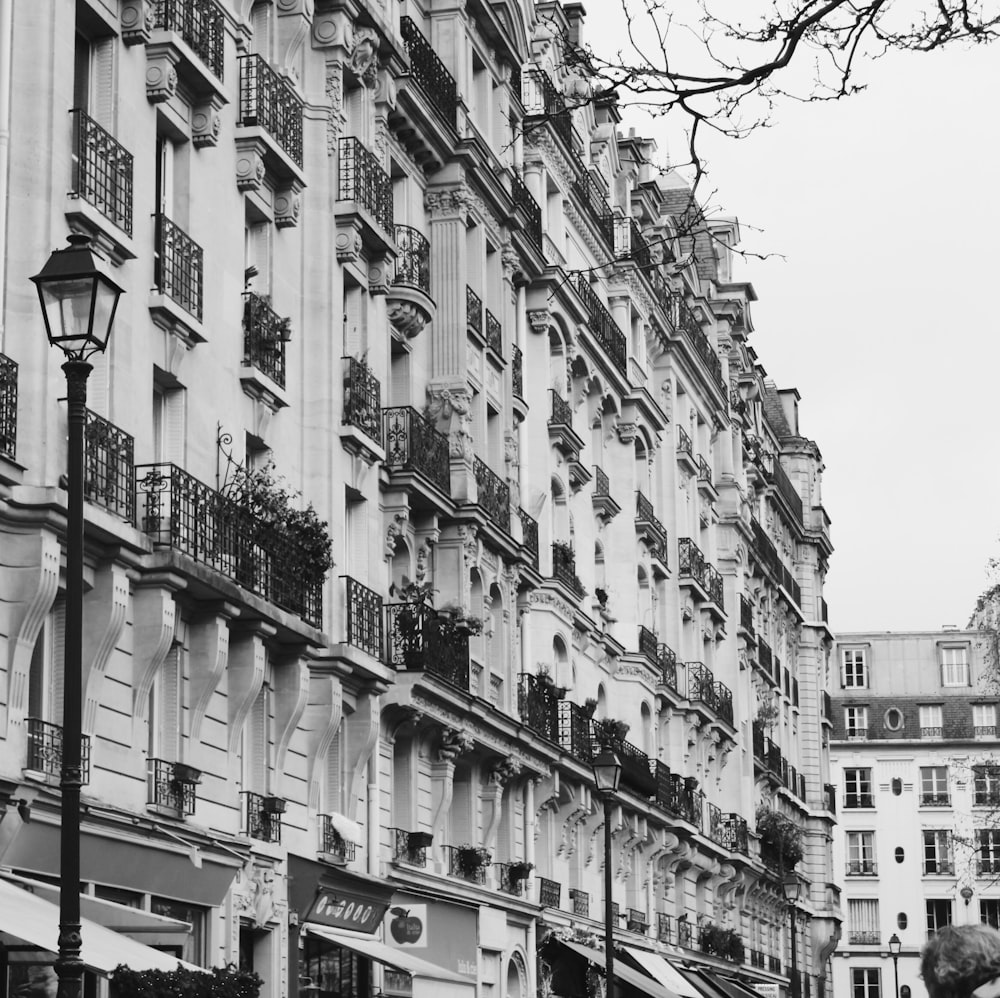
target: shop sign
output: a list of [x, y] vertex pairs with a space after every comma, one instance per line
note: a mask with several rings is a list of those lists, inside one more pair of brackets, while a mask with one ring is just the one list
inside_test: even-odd
[[755, 991], [763, 998], [780, 998], [780, 990], [779, 985], [772, 983], [758, 983], [753, 985]]
[[421, 958], [453, 972], [475, 978], [478, 971], [478, 919], [476, 909], [439, 902], [429, 902], [424, 899], [397, 893], [385, 918], [385, 941], [398, 949], [418, 950]]
[[333, 927], [371, 933], [379, 926], [388, 907], [388, 903], [384, 903], [354, 892], [326, 886], [321, 886], [305, 920]]

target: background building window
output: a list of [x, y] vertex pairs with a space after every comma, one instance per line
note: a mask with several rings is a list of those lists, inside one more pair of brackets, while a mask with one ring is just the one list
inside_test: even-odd
[[973, 766], [974, 780], [974, 803], [978, 806], [991, 806], [1000, 804], [1000, 766], [993, 764], [986, 764]]
[[869, 831], [847, 832], [847, 873], [857, 875], [874, 875], [876, 871], [875, 862], [874, 839], [874, 832]]
[[919, 717], [921, 738], [941, 738], [943, 733], [942, 710], [941, 705], [925, 705], [919, 707]]
[[925, 901], [928, 938], [944, 926], [952, 924], [952, 903], [950, 899], [929, 899]]
[[982, 898], [979, 903], [980, 907], [980, 920], [983, 924], [987, 924], [996, 929], [1000, 929], [1000, 899], [992, 898]]
[[953, 873], [954, 867], [951, 858], [951, 836], [947, 830], [923, 830], [924, 861], [924, 873], [929, 875]]
[[862, 740], [867, 738], [868, 726], [868, 710], [866, 706], [846, 707], [844, 712], [845, 728], [848, 739]]
[[845, 798], [844, 807], [849, 808], [870, 808], [874, 806], [872, 793], [871, 768], [851, 768], [844, 771], [845, 781]]
[[969, 674], [968, 651], [966, 646], [946, 647], [941, 649], [941, 684], [946, 687], [969, 686]]
[[877, 899], [848, 899], [848, 942], [852, 945], [878, 945], [880, 941], [879, 920], [879, 903]]
[[948, 806], [950, 802], [950, 796], [948, 786], [948, 768], [944, 766], [930, 766], [928, 767], [920, 767], [921, 787], [920, 805], [925, 806]]
[[862, 968], [856, 967], [851, 969], [852, 991], [851, 998], [881, 998], [880, 979], [880, 968]]
[[979, 874], [995, 874], [1000, 873], [1000, 829], [994, 828], [983, 828], [977, 830], [977, 834], [979, 853], [978, 870]]
[[996, 738], [996, 704], [974, 704], [972, 708], [974, 737], [979, 738]]
[[866, 665], [866, 649], [860, 648], [856, 649], [842, 649], [842, 684], [844, 688], [867, 688], [868, 684]]

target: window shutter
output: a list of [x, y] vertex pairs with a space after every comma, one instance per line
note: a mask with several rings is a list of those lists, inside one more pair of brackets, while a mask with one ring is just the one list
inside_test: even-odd
[[251, 12], [251, 23], [253, 34], [252, 44], [253, 51], [266, 59], [270, 59], [272, 47], [272, 34], [271, 3], [255, 3]]
[[249, 731], [248, 745], [249, 753], [249, 764], [248, 775], [250, 784], [249, 789], [259, 793], [265, 793], [267, 789], [267, 779], [269, 767], [268, 722], [268, 703], [267, 688], [263, 687], [254, 704], [248, 719]]
[[342, 744], [344, 727], [342, 723], [332, 740], [328, 751], [326, 771], [325, 804], [328, 811], [343, 813], [343, 806], [341, 789], [342, 785]]
[[409, 387], [410, 383], [410, 368], [411, 358], [409, 352], [405, 352], [392, 357], [389, 388], [389, 405], [394, 406], [408, 405], [410, 401]]
[[90, 109], [91, 116], [110, 132], [115, 134], [115, 109], [117, 105], [117, 90], [114, 69], [116, 46], [116, 37], [108, 36], [91, 42]]
[[160, 698], [159, 716], [156, 720], [159, 726], [159, 749], [162, 758], [172, 762], [178, 758], [179, 738], [179, 678], [180, 646], [175, 643], [171, 648], [162, 665], [159, 684]]
[[56, 723], [62, 723], [63, 708], [65, 637], [65, 601], [61, 598], [54, 606], [49, 616], [49, 622], [51, 626], [50, 648], [46, 663], [48, 674], [48, 687], [49, 691], [46, 720]]
[[364, 501], [348, 502], [346, 509], [346, 544], [348, 557], [346, 563], [347, 573], [359, 582], [367, 584], [369, 576], [368, 567], [369, 534], [368, 527], [368, 503]]
[[184, 389], [174, 389], [163, 393], [162, 434], [162, 453], [161, 460], [178, 464], [183, 466], [185, 462], [186, 410], [186, 397]]

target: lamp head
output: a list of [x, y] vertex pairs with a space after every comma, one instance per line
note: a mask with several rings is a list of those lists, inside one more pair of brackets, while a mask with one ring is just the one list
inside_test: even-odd
[[789, 873], [784, 878], [782, 882], [782, 887], [785, 899], [789, 903], [793, 903], [799, 899], [802, 885], [798, 877], [793, 873]]
[[896, 933], [893, 933], [887, 943], [890, 954], [894, 957], [898, 956], [901, 950], [902, 942]]
[[592, 765], [594, 776], [598, 791], [605, 796], [613, 794], [618, 791], [622, 768], [621, 761], [615, 753], [606, 749], [594, 758]]

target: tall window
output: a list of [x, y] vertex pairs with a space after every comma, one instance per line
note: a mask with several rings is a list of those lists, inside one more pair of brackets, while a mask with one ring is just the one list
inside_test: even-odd
[[853, 875], [874, 875], [876, 872], [874, 842], [874, 832], [870, 831], [847, 832], [847, 873]]
[[844, 688], [867, 688], [868, 682], [866, 663], [866, 649], [860, 648], [853, 649], [848, 648], [842, 650], [842, 684]]
[[980, 920], [983, 924], [987, 924], [996, 929], [1000, 929], [1000, 899], [993, 898], [985, 899], [980, 899]]
[[851, 706], [844, 709], [845, 728], [848, 739], [857, 740], [863, 740], [867, 738], [868, 726], [868, 708], [864, 706], [856, 707]]
[[994, 806], [1000, 803], [1000, 765], [991, 764], [973, 766], [974, 778], [974, 803], [978, 806]]
[[845, 781], [845, 796], [844, 807], [849, 808], [870, 808], [874, 806], [873, 801], [871, 777], [871, 768], [851, 768], [844, 771]]
[[878, 899], [848, 899], [848, 940], [851, 945], [878, 945], [880, 941], [879, 920], [879, 904]]
[[924, 874], [953, 874], [954, 867], [951, 857], [951, 840], [950, 831], [937, 829], [939, 830], [923, 830], [924, 868]]
[[920, 767], [921, 787], [921, 796], [920, 803], [924, 806], [949, 806], [950, 798], [948, 787], [948, 768], [944, 766]]
[[986, 738], [991, 739], [996, 737], [996, 704], [974, 704], [972, 708], [974, 737], [979, 738]]
[[920, 729], [922, 738], [941, 738], [943, 733], [942, 710], [941, 705], [924, 705], [919, 708]]
[[968, 648], [964, 646], [941, 648], [941, 684], [946, 687], [963, 686], [969, 686], [969, 675]]
[[944, 926], [952, 924], [952, 903], [950, 899], [927, 899], [926, 903], [926, 919], [928, 936], [932, 935]]
[[60, 597], [54, 604], [36, 638], [29, 669], [27, 717], [58, 724], [62, 722], [62, 664], [64, 653], [65, 603]]
[[880, 977], [880, 970], [876, 967], [869, 968], [861, 967], [851, 968], [852, 984], [852, 993], [851, 998], [881, 998]]
[[977, 830], [977, 835], [979, 852], [978, 863], [978, 872], [984, 874], [995, 874], [1000, 873], [1000, 829], [992, 828], [982, 828]]

